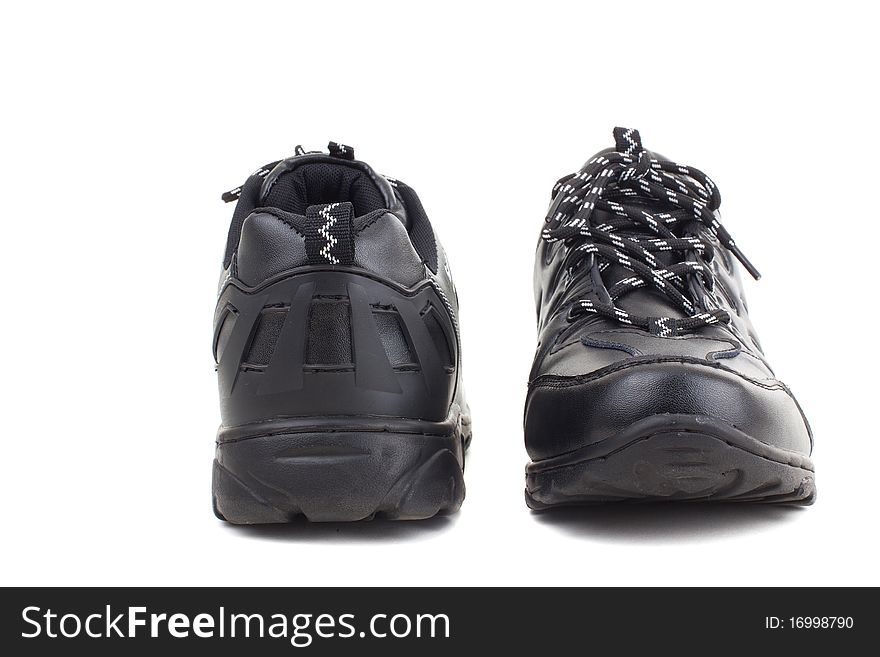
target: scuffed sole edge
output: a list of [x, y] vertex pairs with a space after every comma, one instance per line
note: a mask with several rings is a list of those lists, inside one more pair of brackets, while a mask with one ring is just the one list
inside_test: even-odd
[[815, 476], [810, 459], [772, 448], [716, 421], [706, 418], [682, 418], [674, 416], [657, 416], [640, 427], [642, 436], [629, 431], [606, 446], [607, 452], [599, 455], [603, 445], [592, 447], [593, 454], [585, 453], [532, 463], [526, 470], [526, 504], [536, 511], [558, 506], [585, 505], [615, 502], [658, 502], [689, 501], [812, 504], [816, 498]]

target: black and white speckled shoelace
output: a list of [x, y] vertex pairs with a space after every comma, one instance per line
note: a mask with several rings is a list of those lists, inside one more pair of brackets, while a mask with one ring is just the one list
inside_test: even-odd
[[[584, 313], [595, 313], [664, 337], [682, 334], [704, 326], [731, 321], [728, 313], [720, 309], [700, 310], [690, 296], [687, 283], [691, 277], [699, 277], [709, 291], [714, 287], [713, 273], [705, 264], [713, 258], [713, 245], [696, 235], [697, 224], [703, 224], [742, 264], [756, 280], [760, 275], [716, 218], [721, 196], [712, 180], [699, 170], [656, 159], [643, 149], [638, 130], [614, 128], [616, 151], [590, 159], [580, 171], [557, 182], [553, 191], [554, 198], [541, 236], [548, 242], [565, 241], [577, 260], [593, 255], [602, 268], [613, 262], [634, 273], [606, 290], [610, 302], [582, 299], [574, 303], [569, 315], [572, 319]], [[687, 317], [682, 318], [637, 316], [622, 309], [615, 302], [630, 291], [650, 285], [671, 300]], [[682, 252], [682, 261], [664, 267], [654, 254], [660, 252]], [[596, 209], [605, 211], [610, 218], [600, 223], [595, 222]]]

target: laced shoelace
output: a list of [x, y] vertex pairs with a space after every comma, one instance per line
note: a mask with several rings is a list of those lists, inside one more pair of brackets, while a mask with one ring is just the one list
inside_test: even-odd
[[[553, 190], [554, 199], [541, 237], [548, 242], [564, 241], [574, 251], [572, 264], [591, 255], [599, 259], [600, 269], [614, 262], [634, 273], [606, 289], [610, 302], [582, 299], [575, 302], [569, 313], [571, 320], [584, 313], [593, 313], [667, 337], [693, 331], [701, 327], [730, 321], [729, 313], [721, 309], [700, 309], [689, 296], [688, 285], [691, 278], [697, 277], [710, 292], [714, 287], [714, 276], [706, 265], [714, 256], [712, 243], [694, 235], [696, 225], [703, 225], [737, 258], [755, 279], [761, 277], [719, 221], [715, 212], [720, 204], [720, 194], [710, 178], [697, 169], [653, 158], [642, 146], [638, 130], [614, 128], [616, 151], [594, 157], [577, 173], [558, 181]], [[639, 316], [623, 310], [615, 302], [628, 293], [649, 286], [666, 296], [685, 314], [684, 318]], [[669, 265], [662, 264], [655, 255], [661, 252], [681, 252], [682, 260]], [[597, 224], [594, 213], [597, 209], [605, 212], [608, 219]], [[688, 254], [698, 254], [700, 258], [688, 259]]]

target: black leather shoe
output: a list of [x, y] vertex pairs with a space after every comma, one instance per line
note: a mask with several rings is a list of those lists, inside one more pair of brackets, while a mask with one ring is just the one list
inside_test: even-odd
[[750, 323], [737, 270], [737, 260], [757, 279], [758, 274], [719, 222], [720, 195], [711, 180], [695, 168], [681, 166], [642, 148], [638, 131], [616, 128], [616, 147], [598, 153], [580, 171], [557, 182], [536, 257], [535, 283], [539, 321], [539, 345], [530, 378], [525, 415], [525, 441], [531, 460], [526, 473], [526, 500], [531, 508], [612, 501], [710, 500], [812, 503], [815, 494], [811, 430], [796, 400], [769, 368]]
[[237, 202], [229, 234], [214, 322], [214, 352], [219, 378], [222, 424], [217, 437], [213, 476], [213, 499], [216, 516], [234, 523], [285, 523], [301, 515], [313, 521], [348, 521], [372, 518], [419, 519], [458, 510], [464, 498], [463, 464], [465, 447], [470, 438], [470, 419], [461, 384], [456, 295], [445, 257], [417, 195], [408, 185], [380, 175], [354, 157], [352, 148], [331, 143], [329, 154], [297, 150], [296, 156], [265, 166], [250, 176], [243, 186], [224, 195], [224, 200]]

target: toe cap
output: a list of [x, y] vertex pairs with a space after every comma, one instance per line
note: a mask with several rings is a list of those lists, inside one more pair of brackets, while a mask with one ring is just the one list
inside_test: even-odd
[[811, 450], [811, 437], [809, 427], [795, 399], [783, 384], [773, 379], [759, 380], [749, 378], [713, 362], [675, 358], [634, 359], [602, 369], [588, 375], [570, 377], [542, 376], [531, 383], [526, 403], [525, 424], [526, 447], [532, 460], [548, 458], [576, 450], [609, 438], [637, 421], [659, 414], [675, 414], [704, 416], [719, 420], [773, 447], [808, 455]]

